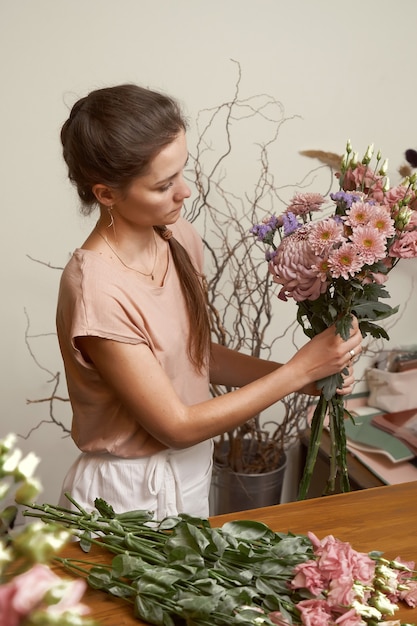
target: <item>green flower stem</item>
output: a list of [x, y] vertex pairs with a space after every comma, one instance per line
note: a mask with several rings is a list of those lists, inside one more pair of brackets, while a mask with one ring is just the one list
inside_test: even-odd
[[337, 475], [339, 474], [340, 488], [342, 492], [350, 491], [350, 487], [348, 474], [346, 457], [347, 453], [345, 425], [344, 427], [345, 413], [344, 401], [343, 397], [336, 394], [329, 402], [329, 428], [331, 445], [330, 458], [330, 469], [329, 476], [325, 491], [325, 495], [334, 493], [335, 489]]
[[342, 492], [350, 491], [346, 457], [347, 453], [346, 436], [344, 424], [345, 414], [344, 400], [342, 396], [336, 394], [328, 400], [321, 394], [311, 422], [311, 433], [303, 475], [299, 487], [298, 500], [306, 499], [311, 483], [312, 476], [320, 446], [325, 418], [328, 413], [329, 419], [330, 449], [330, 471], [324, 495], [334, 493], [336, 480], [339, 474], [340, 488]]
[[320, 445], [324, 422], [328, 407], [328, 402], [323, 395], [321, 395], [314, 412], [311, 424], [311, 433], [304, 470], [299, 489], [298, 500], [304, 500], [307, 496], [308, 491], [310, 487], [312, 475], [316, 461]]

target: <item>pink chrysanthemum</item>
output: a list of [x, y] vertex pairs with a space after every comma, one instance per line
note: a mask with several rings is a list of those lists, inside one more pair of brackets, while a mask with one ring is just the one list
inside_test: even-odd
[[285, 212], [290, 212], [297, 216], [302, 216], [315, 211], [319, 210], [321, 206], [325, 201], [324, 197], [318, 193], [297, 193], [292, 199], [290, 204]]
[[374, 206], [368, 203], [364, 202], [355, 202], [346, 212], [345, 224], [354, 227], [360, 225], [364, 225], [368, 224], [375, 210]]
[[329, 249], [329, 246], [333, 246], [343, 240], [343, 229], [342, 225], [332, 218], [326, 218], [314, 224], [310, 231], [309, 238], [310, 245], [316, 254], [321, 255], [327, 250]]
[[394, 220], [392, 219], [388, 210], [382, 206], [376, 208], [371, 217], [368, 224], [380, 232], [386, 238], [394, 237], [396, 230], [395, 232]]
[[314, 252], [309, 243], [309, 234], [311, 229], [308, 224], [298, 229], [293, 233], [283, 239], [270, 263], [269, 268], [275, 282], [283, 286], [278, 297], [285, 301], [290, 297], [296, 301], [315, 300], [327, 290], [328, 285], [327, 281], [323, 281], [321, 277], [313, 267], [319, 264], [321, 259]]
[[328, 282], [329, 278], [329, 270], [328, 257], [326, 256], [327, 257], [320, 258], [318, 262], [317, 263], [312, 265], [312, 270], [315, 271], [322, 282]]
[[330, 252], [328, 262], [330, 275], [334, 278], [342, 277], [346, 280], [348, 280], [361, 270], [364, 262], [358, 256], [356, 247], [350, 242], [344, 242], [340, 247]]
[[366, 264], [371, 265], [377, 261], [386, 257], [386, 237], [376, 229], [371, 226], [362, 226], [354, 229], [350, 238], [353, 244], [356, 246], [358, 254], [362, 260], [362, 264]]

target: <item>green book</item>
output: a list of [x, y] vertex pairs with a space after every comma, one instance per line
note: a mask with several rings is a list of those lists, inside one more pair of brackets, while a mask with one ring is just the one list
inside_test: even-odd
[[348, 447], [366, 452], [382, 454], [388, 457], [394, 463], [412, 460], [415, 456], [413, 451], [405, 445], [405, 443], [396, 437], [376, 427], [371, 423], [375, 416], [383, 413], [370, 407], [359, 407], [351, 412], [354, 418], [354, 423], [349, 418], [345, 420], [345, 429]]

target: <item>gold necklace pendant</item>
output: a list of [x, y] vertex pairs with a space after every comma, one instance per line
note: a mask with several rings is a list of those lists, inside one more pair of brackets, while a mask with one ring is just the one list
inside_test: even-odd
[[114, 254], [116, 257], [124, 267], [130, 270], [138, 273], [146, 277], [151, 277], [151, 280], [154, 281], [155, 275], [155, 271], [158, 255], [158, 247], [154, 228], [153, 230], [154, 246], [154, 253], [153, 266], [151, 271], [147, 273], [130, 266], [126, 264], [114, 247], [109, 243], [107, 236], [102, 234], [97, 228], [96, 231], [103, 240]]

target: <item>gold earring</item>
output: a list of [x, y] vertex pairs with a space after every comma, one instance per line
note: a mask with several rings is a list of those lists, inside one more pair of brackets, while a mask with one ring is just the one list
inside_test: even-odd
[[107, 207], [108, 214], [110, 219], [110, 223], [108, 224], [107, 228], [114, 227], [114, 220], [112, 212], [113, 206], [109, 206], [111, 207]]

